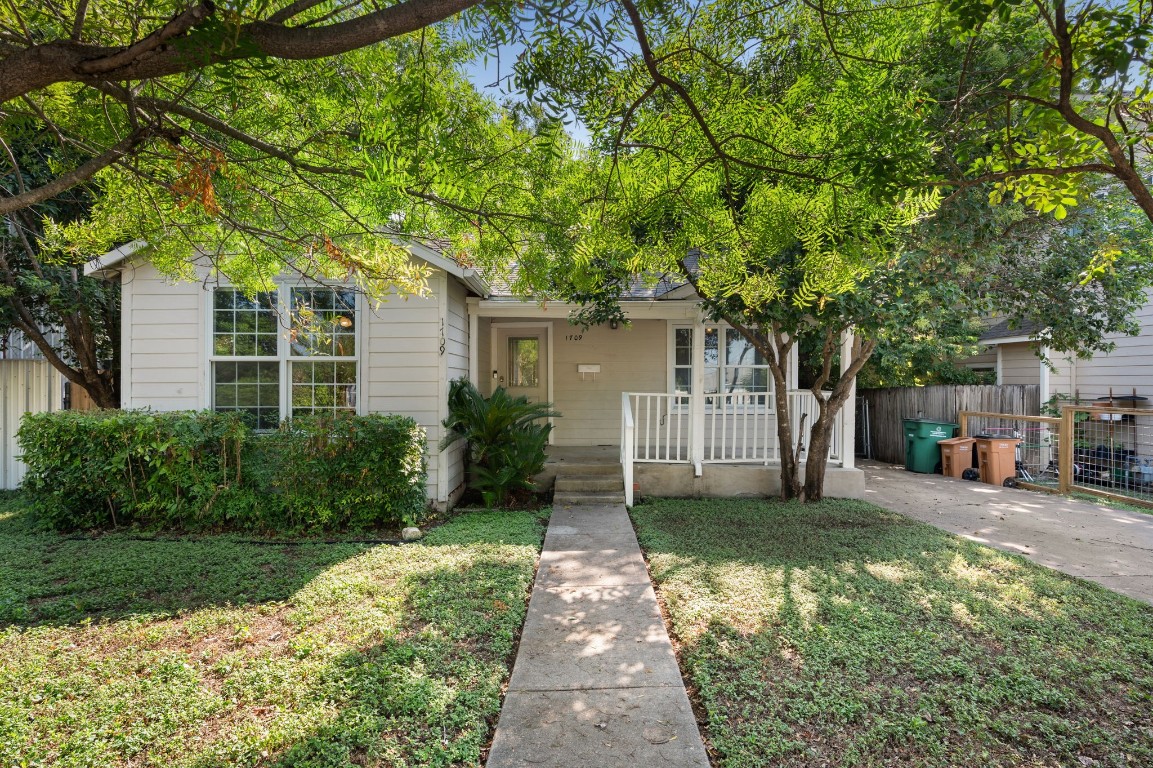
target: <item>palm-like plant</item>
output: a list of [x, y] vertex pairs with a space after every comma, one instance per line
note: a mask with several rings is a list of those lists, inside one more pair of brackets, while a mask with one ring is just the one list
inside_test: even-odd
[[545, 449], [552, 426], [547, 419], [561, 415], [547, 403], [533, 403], [523, 396], [512, 397], [504, 388], [499, 388], [487, 399], [466, 379], [451, 381], [449, 392], [449, 417], [443, 422], [446, 432], [440, 444], [441, 451], [460, 440], [467, 440], [473, 487], [480, 491], [487, 507], [500, 506], [506, 503], [509, 493], [530, 488], [533, 476], [542, 471], [546, 458]]

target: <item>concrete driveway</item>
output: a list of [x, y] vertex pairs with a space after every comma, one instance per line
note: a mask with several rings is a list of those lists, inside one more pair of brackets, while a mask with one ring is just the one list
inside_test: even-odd
[[991, 486], [982, 483], [909, 472], [900, 467], [872, 462], [861, 462], [866, 478], [865, 500], [979, 543], [1025, 556], [1032, 561], [1096, 583], [1136, 599], [1153, 604], [1153, 515], [1112, 509], [1105, 506], [1037, 492]]

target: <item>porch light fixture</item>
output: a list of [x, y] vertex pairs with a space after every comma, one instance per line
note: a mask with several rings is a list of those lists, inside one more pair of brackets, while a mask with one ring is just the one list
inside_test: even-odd
[[619, 323], [617, 319], [614, 318], [610, 320], [609, 325], [610, 329], [617, 330], [619, 326]]

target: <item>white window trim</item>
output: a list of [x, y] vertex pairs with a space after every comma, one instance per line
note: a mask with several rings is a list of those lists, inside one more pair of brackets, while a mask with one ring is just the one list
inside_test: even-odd
[[[703, 339], [697, 340], [697, 328], [706, 329], [714, 326], [723, 337], [728, 330], [735, 330], [732, 326], [722, 321], [714, 322], [707, 322], [699, 324], [688, 322], [668, 322], [667, 327], [667, 341], [666, 392], [670, 394], [676, 393], [676, 382], [675, 373], [676, 369], [686, 367], [676, 365], [676, 330], [687, 329], [693, 333], [693, 364], [700, 363], [703, 367]], [[757, 366], [728, 366], [723, 359], [717, 370], [722, 371], [726, 368], [741, 367], [764, 368], [769, 374], [767, 382], [768, 388], [765, 393], [765, 404], [752, 406], [751, 411], [759, 413], [773, 413], [775, 401], [774, 395], [775, 383], [767, 365]], [[745, 413], [750, 411], [750, 405], [733, 406], [730, 411]], [[674, 403], [672, 407], [678, 410], [688, 410], [690, 406], [686, 403]], [[715, 406], [711, 403], [705, 402], [705, 410], [711, 412]], [[704, 394], [705, 399], [716, 395]], [[722, 347], [721, 354], [726, 355], [726, 350]], [[763, 393], [747, 393], [751, 395]]]
[[354, 336], [357, 353], [355, 357], [341, 357], [323, 356], [309, 357], [291, 356], [288, 333], [291, 327], [279, 326], [276, 357], [262, 356], [221, 356], [215, 354], [215, 312], [214, 295], [216, 289], [236, 289], [234, 284], [224, 281], [211, 285], [205, 293], [205, 338], [204, 349], [206, 364], [203, 376], [208, 411], [215, 411], [214, 363], [219, 362], [277, 362], [279, 370], [279, 404], [280, 422], [291, 416], [291, 398], [289, 370], [291, 361], [356, 362], [356, 415], [364, 415], [367, 400], [364, 374], [366, 367], [365, 333], [364, 328], [367, 316], [365, 298], [360, 290], [350, 283], [325, 284], [302, 279], [276, 278], [271, 289], [277, 293], [277, 311], [281, 319], [290, 318], [289, 297], [293, 288], [313, 288], [348, 289], [354, 292]]

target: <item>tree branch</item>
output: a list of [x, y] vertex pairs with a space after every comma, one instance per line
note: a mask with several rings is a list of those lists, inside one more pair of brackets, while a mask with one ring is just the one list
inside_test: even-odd
[[203, 1], [177, 15], [159, 29], [119, 52], [102, 58], [81, 62], [76, 68], [79, 73], [87, 75], [108, 73], [127, 66], [149, 53], [159, 48], [173, 38], [184, 34], [213, 14], [215, 5], [209, 0]]
[[47, 200], [89, 179], [101, 170], [111, 165], [132, 152], [150, 137], [151, 131], [142, 129], [133, 133], [109, 149], [87, 161], [71, 171], [58, 176], [48, 183], [41, 186], [10, 197], [0, 197], [0, 215], [8, 214], [12, 212]]
[[[60, 82], [80, 82], [91, 85], [107, 79], [120, 81], [148, 79], [196, 70], [215, 63], [265, 57], [293, 60], [309, 60], [337, 55], [423, 28], [479, 4], [482, 0], [407, 0], [342, 22], [316, 27], [290, 27], [267, 19], [239, 25], [235, 34], [223, 42], [215, 31], [189, 31], [183, 38], [184, 46], [164, 45], [171, 35], [159, 40], [157, 36], [177, 20], [127, 48], [90, 45], [74, 41], [58, 40], [23, 48], [9, 44], [0, 47], [5, 56], [0, 62], [0, 103]], [[183, 13], [173, 35], [190, 28]], [[211, 8], [207, 1], [197, 8]]]

